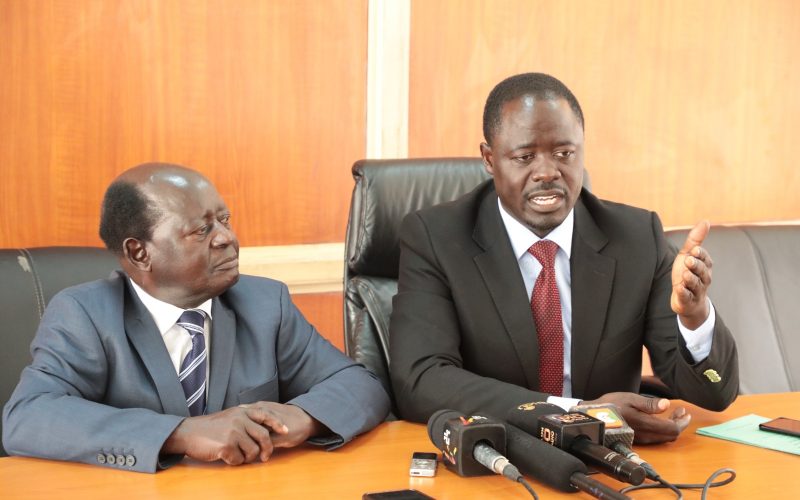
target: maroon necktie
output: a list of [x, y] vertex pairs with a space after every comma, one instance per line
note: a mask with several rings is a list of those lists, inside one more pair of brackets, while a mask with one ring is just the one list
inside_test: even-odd
[[554, 260], [559, 245], [549, 240], [541, 240], [530, 247], [529, 251], [543, 266], [534, 286], [531, 299], [531, 307], [537, 331], [539, 347], [539, 369], [540, 391], [557, 396], [561, 396], [563, 387], [563, 331], [560, 300], [555, 277]]

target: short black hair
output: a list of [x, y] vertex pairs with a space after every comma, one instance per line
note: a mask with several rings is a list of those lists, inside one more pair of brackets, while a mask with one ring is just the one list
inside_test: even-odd
[[152, 200], [147, 197], [138, 186], [130, 182], [122, 180], [116, 180], [106, 190], [102, 205], [99, 234], [108, 249], [118, 255], [123, 255], [123, 244], [126, 238], [135, 238], [141, 241], [151, 241], [153, 228], [161, 216], [161, 212]]
[[483, 134], [487, 143], [491, 143], [491, 139], [498, 130], [502, 121], [502, 107], [508, 102], [516, 99], [525, 95], [532, 95], [538, 99], [546, 99], [550, 100], [565, 99], [575, 114], [582, 128], [584, 127], [584, 120], [581, 108], [573, 93], [559, 80], [549, 75], [542, 73], [524, 73], [507, 78], [495, 86], [488, 96], [484, 109], [483, 120]]

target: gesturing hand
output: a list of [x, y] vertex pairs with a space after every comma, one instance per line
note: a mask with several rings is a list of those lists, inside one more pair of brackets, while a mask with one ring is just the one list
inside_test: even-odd
[[672, 441], [676, 440], [681, 432], [688, 426], [691, 416], [681, 407], [676, 408], [668, 418], [662, 418], [655, 415], [665, 412], [670, 406], [670, 401], [666, 399], [652, 398], [632, 393], [617, 392], [606, 394], [595, 400], [582, 402], [581, 404], [613, 403], [620, 409], [622, 416], [634, 431], [634, 439], [637, 444], [651, 444]]
[[700, 326], [708, 317], [710, 311], [707, 298], [707, 290], [711, 283], [713, 261], [708, 252], [701, 246], [710, 229], [709, 221], [701, 221], [690, 231], [683, 246], [674, 260], [671, 274], [672, 280], [671, 307], [674, 312], [678, 314], [682, 324], [689, 329], [693, 330]]
[[[252, 462], [259, 458], [262, 462], [269, 459], [274, 449], [273, 437], [284, 435], [289, 432], [286, 426], [277, 414], [260, 407], [234, 407], [214, 414], [187, 418], [182, 421], [165, 442], [161, 451], [168, 454], [184, 454], [192, 458], [203, 461], [223, 460], [226, 464], [235, 465]], [[270, 430], [278, 435], [270, 437]]]

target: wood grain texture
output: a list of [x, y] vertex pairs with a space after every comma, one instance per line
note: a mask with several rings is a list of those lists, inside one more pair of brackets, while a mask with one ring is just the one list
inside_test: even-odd
[[189, 165], [208, 175], [232, 209], [234, 225], [243, 245], [272, 245], [342, 241], [352, 185], [349, 168], [365, 151], [367, 0], [229, 1], [217, 0], [33, 0], [7, 0], [0, 3], [0, 109], [4, 110], [0, 125], [0, 247], [54, 245], [96, 245], [100, 201], [105, 187], [119, 172], [142, 162], [159, 160]]
[[595, 0], [552, 2], [541, 0], [440, 0], [433, 2], [416, 0], [412, 5], [410, 62], [409, 156], [479, 155], [483, 105], [491, 88], [508, 75], [531, 71], [548, 72], [565, 82], [580, 100], [586, 119], [586, 165], [592, 177], [593, 191], [603, 198], [657, 210], [665, 225], [688, 225], [706, 217], [714, 223], [797, 219], [800, 215], [800, 178], [794, 160], [794, 131], [800, 129], [800, 66], [795, 63], [800, 40], [800, 3], [791, 1], [724, 0], [690, 1]]
[[343, 293], [325, 293], [323, 294], [292, 294], [292, 300], [305, 317], [320, 333], [324, 337], [344, 353], [343, 312]]
[[[0, 458], [0, 481], [5, 499], [73, 499], [100, 498], [174, 499], [178, 498], [251, 499], [359, 499], [363, 493], [413, 488], [440, 500], [528, 499], [532, 498], [521, 485], [497, 475], [462, 478], [441, 464], [434, 478], [409, 477], [408, 466], [413, 451], [436, 451], [427, 434], [425, 425], [399, 421], [381, 423], [377, 428], [356, 438], [340, 449], [328, 453], [310, 445], [276, 450], [268, 462], [229, 467], [221, 462], [201, 463], [187, 459], [169, 469], [153, 474], [140, 474], [92, 465], [19, 457]], [[768, 480], [772, 477], [791, 477], [796, 474], [798, 456], [702, 436], [695, 433], [698, 427], [720, 424], [734, 418], [754, 413], [765, 416], [796, 415], [800, 412], [800, 392], [741, 396], [724, 412], [712, 412], [678, 401], [673, 406], [685, 406], [693, 419], [676, 442], [636, 448], [664, 478], [677, 483], [702, 483], [714, 470], [731, 467], [738, 474], [734, 482], [711, 490], [708, 497], [717, 500], [796, 498], [791, 481]], [[560, 492], [544, 484], [541, 477], [527, 477], [541, 499], [589, 499], [589, 495]], [[639, 500], [663, 500], [675, 497], [665, 491], [652, 489], [632, 492], [630, 497]], [[601, 473], [591, 477], [617, 490], [627, 485]], [[700, 492], [686, 492], [686, 499], [700, 498]], [[723, 473], [717, 480], [729, 477]]]

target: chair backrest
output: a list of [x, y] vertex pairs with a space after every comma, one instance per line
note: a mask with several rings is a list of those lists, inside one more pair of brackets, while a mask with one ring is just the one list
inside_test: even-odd
[[[117, 259], [105, 249], [86, 247], [45, 247], [28, 249], [0, 249], [0, 319], [0, 344], [0, 405], [4, 406], [18, 382], [22, 370], [31, 360], [29, 348], [46, 305], [57, 292], [70, 286], [108, 276], [115, 269], [119, 267]], [[0, 456], [5, 456], [5, 452], [0, 444]], [[3, 426], [0, 421], [0, 433]]]
[[[740, 379], [740, 394], [800, 391], [800, 225], [763, 225], [714, 226], [703, 244], [713, 258], [713, 280], [709, 293], [715, 307], [736, 339], [739, 357]], [[689, 230], [669, 230], [667, 234], [668, 239], [679, 248], [685, 240]]]
[[489, 177], [480, 158], [437, 158], [431, 159], [379, 160], [362, 160], [355, 163], [352, 170], [355, 181], [349, 216], [345, 246], [346, 250], [344, 276], [344, 324], [346, 353], [378, 376], [390, 396], [393, 394], [388, 371], [389, 319], [392, 308], [392, 297], [396, 294], [399, 262], [399, 229], [404, 216], [419, 209], [455, 199], [467, 193]]

